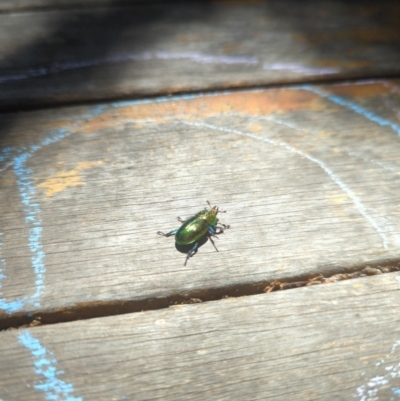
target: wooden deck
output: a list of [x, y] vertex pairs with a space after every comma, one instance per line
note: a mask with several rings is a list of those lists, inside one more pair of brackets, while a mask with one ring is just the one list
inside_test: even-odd
[[[399, 4], [387, 1], [378, 6], [336, 1], [200, 2], [91, 1], [0, 0], [0, 330], [0, 400], [211, 400], [400, 400], [400, 182], [400, 53]], [[206, 240], [184, 267], [187, 248], [174, 245], [174, 240], [156, 234], [179, 226], [176, 216], [188, 217], [207, 206], [207, 200], [227, 211], [219, 219], [230, 226], [216, 242], [219, 252]]]

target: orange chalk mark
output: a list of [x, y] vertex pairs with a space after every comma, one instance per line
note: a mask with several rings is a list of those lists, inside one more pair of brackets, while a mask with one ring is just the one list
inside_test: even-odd
[[328, 91], [337, 95], [346, 96], [354, 98], [368, 98], [380, 96], [392, 93], [391, 92], [391, 89], [382, 82], [376, 81], [378, 82], [367, 82], [360, 84], [333, 85]]
[[59, 120], [55, 121], [52, 121], [45, 124], [45, 127], [48, 128], [63, 128], [66, 126], [71, 124], [71, 121], [67, 120]]
[[169, 102], [126, 106], [105, 111], [101, 117], [95, 117], [91, 120], [84, 122], [81, 128], [82, 132], [94, 132], [112, 126], [123, 124], [130, 120], [150, 120], [156, 123], [163, 124], [171, 120], [180, 121], [178, 120], [196, 121], [217, 115], [233, 113], [249, 116], [266, 116], [272, 114], [279, 114], [299, 110], [319, 110], [325, 107], [321, 98], [312, 93], [301, 90], [262, 90], [264, 91], [237, 92], [212, 96], [199, 96], [198, 98], [173, 100]]
[[37, 186], [38, 188], [46, 190], [46, 197], [51, 197], [56, 194], [63, 191], [67, 188], [81, 186], [85, 184], [82, 182], [81, 171], [89, 168], [98, 166], [104, 163], [101, 161], [97, 161], [93, 162], [82, 162], [78, 163], [75, 169], [67, 171], [64, 170], [49, 178], [45, 181]]

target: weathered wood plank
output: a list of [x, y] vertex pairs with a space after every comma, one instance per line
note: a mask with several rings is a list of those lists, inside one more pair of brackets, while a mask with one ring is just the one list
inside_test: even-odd
[[390, 274], [269, 294], [225, 300], [197, 305], [182, 305], [163, 310], [90, 320], [0, 333], [0, 398], [5, 400], [43, 400], [45, 395], [53, 394], [53, 399], [88, 400], [234, 400], [386, 400], [397, 399], [400, 386], [400, 306], [400, 274]]
[[[0, 195], [1, 220], [2, 318], [17, 314], [40, 313], [100, 306], [105, 303], [171, 299], [177, 296], [202, 297], [202, 292], [285, 279], [335, 273], [371, 264], [398, 263], [400, 244], [399, 174], [400, 170], [399, 81], [373, 81], [364, 83], [219, 93], [206, 95], [160, 98], [149, 101], [122, 102], [97, 106], [2, 115]], [[207, 199], [227, 210], [221, 221], [233, 225], [218, 241], [219, 254], [207, 242], [184, 268], [185, 255], [175, 249], [173, 237], [166, 239], [155, 234], [179, 226], [175, 216], [187, 217], [205, 207]]]
[[2, 42], [0, 49], [0, 107], [35, 107], [48, 104], [183, 92], [221, 88], [333, 78], [376, 76], [384, 74], [399, 74], [400, 68], [398, 17], [400, 13], [400, 4], [396, 2], [385, 2], [378, 7], [355, 2], [319, 1], [271, 1], [266, 3], [226, 2], [194, 2], [174, 4], [133, 5], [122, 7], [18, 13], [0, 15], [0, 35]]

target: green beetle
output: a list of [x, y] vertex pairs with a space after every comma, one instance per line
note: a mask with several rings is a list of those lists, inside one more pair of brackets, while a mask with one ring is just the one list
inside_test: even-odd
[[218, 213], [224, 213], [227, 211], [222, 211], [216, 206], [212, 207], [209, 201], [207, 201], [210, 209], [206, 208], [186, 220], [182, 220], [179, 216], [178, 219], [182, 224], [180, 228], [171, 230], [167, 234], [158, 230], [157, 234], [167, 237], [169, 237], [175, 234], [175, 240], [178, 245], [184, 246], [193, 245], [193, 246], [189, 251], [185, 260], [184, 266], [186, 266], [188, 259], [194, 255], [197, 251], [200, 243], [205, 237], [208, 237], [216, 250], [218, 251], [212, 238], [213, 237], [218, 238], [217, 235], [223, 233], [225, 229], [231, 228], [229, 227], [231, 226], [219, 223], [217, 216]]

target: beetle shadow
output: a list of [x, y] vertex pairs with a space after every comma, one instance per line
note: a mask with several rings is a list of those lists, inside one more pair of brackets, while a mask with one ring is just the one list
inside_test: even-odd
[[[194, 244], [186, 245], [181, 245], [176, 242], [175, 243], [175, 247], [178, 252], [183, 253], [187, 255], [193, 247]], [[185, 259], [184, 267], [188, 263], [190, 258], [191, 258], [196, 255], [196, 254], [203, 245], [210, 239], [210, 235], [205, 236], [199, 240], [197, 249], [196, 250], [192, 256], [188, 259]], [[217, 252], [218, 252], [216, 248], [214, 247]]]
[[[192, 249], [194, 244], [185, 245], [181, 245], [176, 242], [175, 243], [175, 247], [180, 253], [184, 253], [186, 254]], [[198, 243], [198, 249], [204, 245], [205, 243], [209, 241], [209, 240], [208, 236], [205, 236], [201, 238]]]

